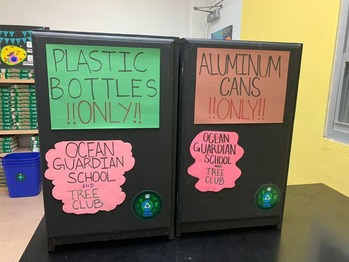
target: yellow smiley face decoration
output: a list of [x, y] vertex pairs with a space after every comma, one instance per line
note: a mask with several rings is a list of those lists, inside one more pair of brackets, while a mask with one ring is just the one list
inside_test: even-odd
[[2, 61], [6, 64], [12, 66], [16, 65], [24, 61], [27, 56], [27, 51], [19, 47], [12, 45], [6, 45], [8, 46], [4, 46], [1, 50], [0, 56]]

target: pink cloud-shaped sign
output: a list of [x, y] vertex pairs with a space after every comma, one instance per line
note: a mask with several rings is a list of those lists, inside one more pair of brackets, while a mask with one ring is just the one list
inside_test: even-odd
[[200, 192], [218, 192], [225, 188], [231, 188], [235, 187], [235, 181], [241, 176], [241, 170], [236, 166], [236, 162], [243, 156], [244, 152], [243, 148], [237, 144], [238, 142], [238, 134], [234, 132], [206, 131], [202, 131], [195, 137], [190, 146], [190, 153], [195, 160], [194, 164], [188, 168], [188, 172], [190, 175], [199, 179], [195, 186]]
[[121, 186], [126, 180], [123, 174], [133, 168], [135, 161], [132, 155], [132, 148], [131, 144], [118, 140], [105, 140], [89, 141], [64, 141], [56, 143], [54, 149], [50, 149], [45, 155], [48, 167], [45, 173], [45, 177], [53, 182], [54, 187], [52, 193], [54, 198], [63, 202], [63, 211], [67, 213], [82, 214], [93, 214], [99, 211], [111, 211], [124, 202], [126, 195], [122, 190]]

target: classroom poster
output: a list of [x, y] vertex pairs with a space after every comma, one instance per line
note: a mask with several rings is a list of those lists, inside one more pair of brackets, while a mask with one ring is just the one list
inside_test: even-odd
[[287, 84], [289, 60], [290, 51], [239, 49], [209, 48], [197, 48], [195, 106], [194, 119], [194, 124], [221, 124], [244, 123], [282, 123], [283, 121]]
[[215, 32], [211, 33], [211, 39], [218, 40], [232, 40], [233, 30], [233, 25], [230, 25], [226, 27], [219, 30]]
[[51, 129], [109, 129], [132, 128], [159, 128], [160, 100], [160, 48], [145, 48], [125, 47], [46, 44], [47, 68], [51, 125]]

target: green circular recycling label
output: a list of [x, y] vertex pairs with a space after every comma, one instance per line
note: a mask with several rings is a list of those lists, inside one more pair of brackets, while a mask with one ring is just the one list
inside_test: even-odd
[[162, 208], [162, 200], [160, 196], [157, 192], [153, 191], [144, 191], [140, 193], [133, 199], [133, 201], [132, 205], [133, 211], [138, 218], [145, 219], [149, 219], [153, 218], [159, 214]]
[[266, 184], [259, 188], [256, 193], [255, 198], [255, 203], [257, 207], [263, 210], [268, 210], [274, 208], [279, 202], [281, 198], [281, 194], [280, 190], [276, 185], [272, 184]]
[[23, 173], [18, 173], [16, 176], [17, 181], [21, 182], [24, 181], [26, 177], [25, 176]]

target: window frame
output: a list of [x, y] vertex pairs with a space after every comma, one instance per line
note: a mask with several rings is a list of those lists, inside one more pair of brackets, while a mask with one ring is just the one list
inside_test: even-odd
[[329, 101], [327, 120], [325, 133], [325, 137], [345, 144], [349, 145], [349, 124], [343, 123], [338, 121], [341, 99], [343, 88], [343, 81], [345, 77], [346, 66], [349, 74], [349, 19], [349, 0], [341, 0], [340, 14], [337, 35], [337, 42], [335, 54], [334, 65], [332, 74], [331, 89]]

